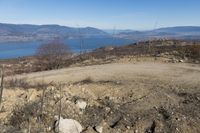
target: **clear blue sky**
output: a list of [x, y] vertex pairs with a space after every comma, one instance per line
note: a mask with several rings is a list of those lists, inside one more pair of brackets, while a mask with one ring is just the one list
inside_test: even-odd
[[78, 26], [90, 26], [105, 29], [113, 29], [114, 26], [117, 29], [138, 29], [142, 30], [162, 27], [181, 26], [200, 26], [200, 0], [0, 0], [0, 22], [3, 23], [30, 24], [57, 24], [76, 27]]

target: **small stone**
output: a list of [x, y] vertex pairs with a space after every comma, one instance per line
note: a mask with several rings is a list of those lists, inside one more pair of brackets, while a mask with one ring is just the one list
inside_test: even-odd
[[117, 80], [116, 84], [120, 84], [119, 80], [118, 82]]
[[82, 92], [85, 92], [85, 88], [82, 88]]
[[109, 107], [105, 107], [106, 111], [109, 112], [110, 112], [111, 109]]
[[59, 94], [55, 94], [54, 97], [55, 101], [56, 100], [60, 98], [60, 95]]
[[103, 132], [103, 127], [101, 126], [96, 126], [95, 129], [96, 132], [101, 133]]
[[50, 127], [48, 127], [48, 131], [51, 131], [52, 128]]
[[197, 100], [200, 100], [200, 97], [197, 97]]
[[179, 62], [183, 63], [184, 61], [183, 60], [179, 60]]
[[76, 105], [79, 109], [83, 110], [87, 107], [87, 103], [85, 101], [79, 100], [77, 102], [76, 100]]

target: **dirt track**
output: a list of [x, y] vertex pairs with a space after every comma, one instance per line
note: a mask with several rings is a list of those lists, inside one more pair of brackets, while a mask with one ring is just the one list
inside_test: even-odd
[[[101, 125], [102, 121], [104, 121], [108, 124], [103, 126], [105, 133], [114, 132], [118, 132], [120, 133], [125, 132], [129, 133], [136, 132], [182, 132], [189, 133], [200, 132], [199, 122], [200, 124], [200, 66], [192, 64], [173, 64], [161, 63], [148, 62], [144, 63], [139, 63], [133, 64], [129, 63], [98, 65], [82, 67], [76, 67], [58, 70], [28, 74], [29, 75], [17, 76], [17, 78], [22, 78], [26, 77], [30, 82], [40, 82], [43, 80], [46, 82], [52, 82], [50, 81], [71, 84], [65, 88], [66, 93], [68, 93], [72, 96], [81, 97], [79, 98], [87, 99], [88, 107], [83, 115], [88, 119], [82, 119], [73, 115], [71, 117], [80, 121], [82, 125], [86, 127], [90, 126], [91, 127]], [[108, 113], [104, 108], [110, 108]], [[97, 107], [100, 106], [104, 109], [98, 108]], [[103, 113], [106, 117], [102, 117]], [[88, 130], [86, 133], [92, 132]], [[96, 116], [95, 118], [91, 116]]]
[[183, 63], [177, 64], [157, 63], [153, 63], [149, 62], [147, 63], [135, 63], [137, 64], [125, 63], [100, 65], [89, 66], [83, 67], [76, 67], [64, 69], [41, 72], [31, 74], [20, 76], [18, 77], [28, 77], [28, 79], [35, 80], [41, 80], [59, 82], [73, 82], [82, 80], [88, 77], [90, 77], [94, 80], [126, 80], [143, 79], [156, 80], [154, 79], [161, 80], [168, 80], [172, 82], [179, 82], [188, 84], [193, 83], [197, 83], [200, 81], [199, 77], [200, 71], [200, 65], [184, 64]]

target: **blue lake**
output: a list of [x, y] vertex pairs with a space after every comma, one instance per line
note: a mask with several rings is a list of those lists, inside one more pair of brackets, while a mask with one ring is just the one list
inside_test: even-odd
[[[45, 42], [34, 41], [36, 42], [14, 42], [4, 43], [0, 43], [0, 59], [7, 59], [21, 57], [33, 55], [38, 47]], [[88, 51], [90, 51], [94, 49], [108, 45], [117, 46], [133, 43], [133, 41], [124, 39], [114, 38], [116, 39], [110, 38], [88, 38], [86, 39], [82, 39], [84, 45], [84, 49]], [[67, 44], [70, 48], [72, 52], [77, 53], [80, 51], [80, 44], [81, 40], [79, 39], [67, 39], [63, 41]]]

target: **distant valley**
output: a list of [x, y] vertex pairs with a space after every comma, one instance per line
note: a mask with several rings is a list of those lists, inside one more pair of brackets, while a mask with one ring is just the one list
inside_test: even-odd
[[10, 24], [0, 23], [0, 43], [11, 42], [21, 42], [42, 41], [51, 40], [56, 38], [60, 38], [66, 40], [66, 39], [95, 38], [119, 38], [126, 39], [130, 40], [134, 42], [137, 41], [162, 38], [167, 39], [180, 39], [199, 40], [200, 36], [200, 27], [196, 26], [191, 26], [173, 27], [163, 28], [152, 30], [146, 31], [126, 30], [103, 30], [91, 27], [79, 28], [70, 27], [57, 25], [41, 25], [19, 24]]
[[82, 38], [107, 37], [110, 35], [109, 34], [99, 29], [94, 28], [90, 27], [80, 28], [75, 28], [57, 25], [39, 25], [17, 24], [4, 24], [0, 23], [0, 42], [24, 42], [37, 41], [41, 41], [50, 40], [56, 38], [69, 39]]
[[144, 40], [162, 39], [175, 39], [192, 40], [200, 40], [200, 27], [196, 26], [179, 26], [177, 27], [173, 27], [161, 28], [153, 30], [145, 31], [127, 31], [127, 30], [120, 32], [119, 32], [114, 36], [117, 37], [122, 38], [129, 39], [137, 41]]

